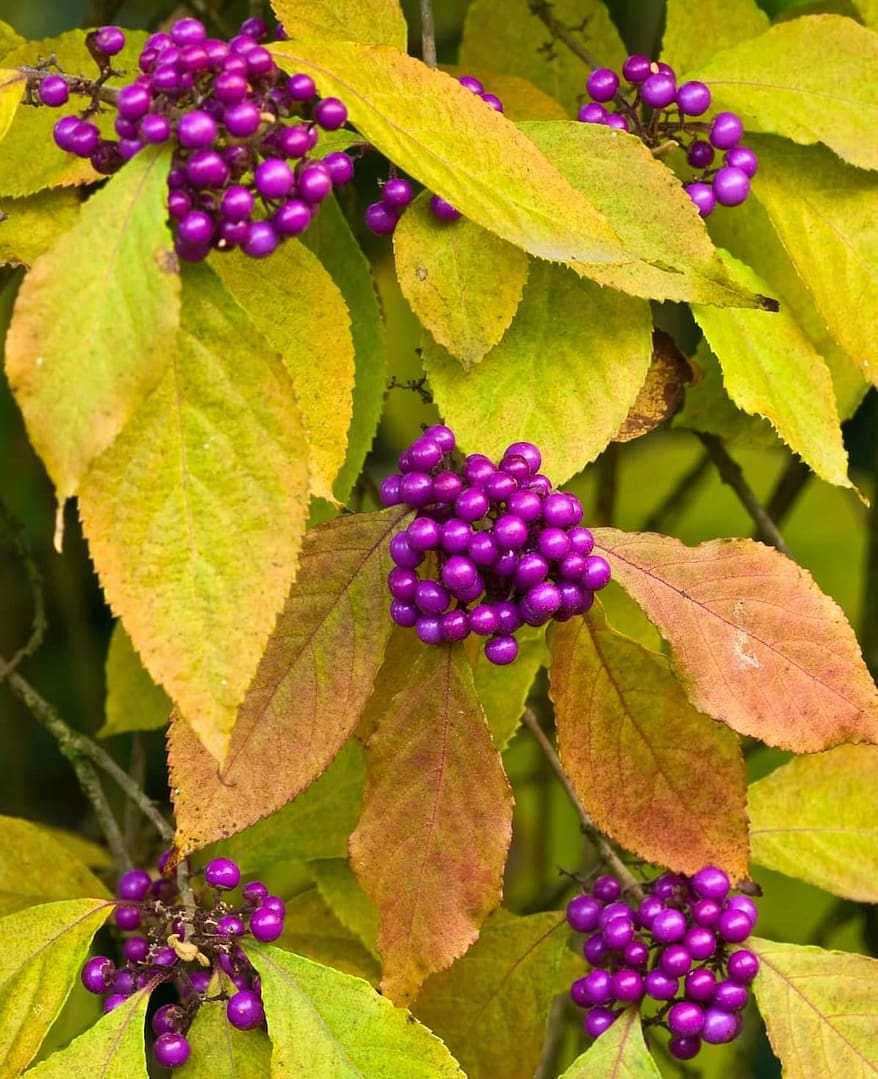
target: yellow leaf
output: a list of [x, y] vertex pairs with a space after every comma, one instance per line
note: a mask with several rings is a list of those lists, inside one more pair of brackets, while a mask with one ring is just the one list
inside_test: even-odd
[[349, 40], [369, 44], [383, 44], [392, 45], [402, 50], [406, 49], [407, 35], [406, 22], [398, 0], [273, 0], [274, 11], [289, 37]]

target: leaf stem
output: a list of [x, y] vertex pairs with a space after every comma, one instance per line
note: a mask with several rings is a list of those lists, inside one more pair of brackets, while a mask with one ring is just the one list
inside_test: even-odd
[[545, 0], [528, 0], [528, 8], [531, 13], [543, 22], [554, 38], [561, 41], [570, 51], [593, 70], [601, 66], [599, 62], [577, 39], [573, 31], [556, 18], [552, 12], [553, 4]]
[[791, 558], [791, 553], [775, 523], [758, 500], [744, 477], [741, 467], [729, 454], [720, 438], [712, 434], [696, 432], [717, 469], [722, 481], [730, 486], [755, 523], [764, 542], [774, 547], [783, 554]]
[[615, 519], [620, 449], [620, 444], [616, 442], [610, 442], [601, 455], [596, 464], [597, 474], [597, 488], [595, 510], [595, 524], [604, 527], [612, 527]]
[[777, 481], [766, 505], [766, 512], [778, 527], [790, 511], [798, 498], [813, 475], [811, 470], [799, 457], [794, 457], [789, 462]]
[[642, 890], [640, 885], [630, 872], [606, 837], [594, 823], [585, 809], [564, 770], [557, 753], [542, 728], [536, 714], [528, 707], [523, 714], [522, 720], [539, 745], [549, 764], [564, 788], [579, 817], [582, 830], [588, 836], [598, 849], [601, 859], [612, 871], [622, 883], [625, 890], [642, 898]]
[[435, 34], [435, 26], [432, 0], [420, 0], [420, 19], [422, 43], [422, 59], [427, 66], [433, 68], [437, 66], [437, 56]]

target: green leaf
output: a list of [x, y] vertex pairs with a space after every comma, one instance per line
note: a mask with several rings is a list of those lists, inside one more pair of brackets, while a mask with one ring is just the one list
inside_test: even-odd
[[[853, 486], [847, 474], [847, 459], [834, 398], [832, 379], [822, 359], [792, 315], [784, 310], [773, 313], [759, 311], [693, 306], [693, 313], [722, 367], [725, 386], [730, 398], [746, 412], [766, 417], [790, 448], [822, 479], [842, 487]], [[760, 292], [768, 286], [748, 267], [725, 253], [722, 260], [733, 279], [745, 288]]]
[[753, 192], [766, 211], [794, 269], [811, 296], [816, 309], [835, 340], [861, 368], [864, 378], [878, 386], [878, 365], [875, 361], [875, 342], [878, 337], [878, 176], [846, 167], [824, 148], [801, 149], [776, 139], [763, 138], [751, 140], [760, 158], [760, 169]]
[[220, 844], [218, 852], [235, 860], [245, 874], [266, 868], [279, 861], [342, 858], [347, 854], [348, 837], [355, 827], [359, 814], [364, 773], [363, 750], [357, 742], [351, 740], [342, 749], [324, 774], [297, 797], [273, 814]]
[[[553, 41], [550, 31], [538, 17], [532, 14], [527, 3], [504, 0], [473, 0], [467, 11], [458, 63], [467, 70], [482, 68], [525, 77], [562, 103], [570, 116], [575, 113], [580, 103], [588, 70], [583, 61], [562, 43]], [[551, 14], [574, 35], [575, 40], [601, 64], [619, 69], [626, 55], [625, 47], [605, 5], [597, 0], [556, 0], [551, 5]]]
[[517, 246], [547, 259], [586, 263], [626, 262], [632, 260], [603, 216], [571, 186], [515, 126], [448, 75], [386, 46], [362, 46], [350, 43], [283, 42], [271, 47], [277, 61], [313, 75], [322, 95], [334, 94], [345, 101], [353, 124], [367, 140], [403, 170], [456, 206], [463, 214]]
[[114, 864], [107, 848], [94, 841], [76, 833], [58, 827], [43, 825], [43, 830], [52, 837], [71, 854], [91, 869], [96, 869], [114, 871]]
[[759, 956], [761, 967], [753, 987], [772, 1047], [789, 1079], [825, 1079], [828, 1075], [864, 1079], [878, 1072], [878, 1039], [874, 1036], [878, 1025], [878, 960], [848, 953], [750, 938], [746, 945]]
[[447, 1043], [470, 1079], [532, 1079], [539, 1061], [551, 1005], [556, 995], [568, 992], [571, 981], [581, 973], [582, 961], [569, 949], [565, 915], [550, 911], [521, 918], [502, 909], [491, 914], [473, 948], [447, 970], [429, 977], [413, 1008], [418, 1017]]
[[152, 677], [171, 695], [216, 760], [223, 760], [237, 713], [295, 573], [308, 502], [308, 473], [292, 384], [278, 358], [254, 330], [209, 269], [189, 265], [186, 272], [184, 316], [176, 352], [161, 383], [113, 445], [93, 466], [81, 487], [80, 512], [94, 562], [110, 604], [120, 617]]
[[14, 69], [0, 69], [0, 142], [4, 139], [13, 121], [23, 95], [25, 86], [25, 77], [18, 71]]
[[172, 705], [166, 693], [153, 680], [144, 667], [120, 620], [113, 628], [105, 669], [107, 692], [105, 708], [105, 721], [98, 733], [102, 738], [129, 731], [159, 729], [167, 724]]
[[878, 746], [841, 746], [825, 753], [795, 758], [749, 788], [750, 833], [754, 860], [769, 868], [803, 880], [850, 900], [878, 903], [878, 823], [875, 816], [874, 796], [878, 783]]
[[312, 1079], [458, 1079], [464, 1075], [441, 1041], [424, 1028], [405, 1009], [397, 1008], [364, 981], [287, 952], [265, 945], [251, 945], [247, 949], [260, 974], [271, 1042], [273, 1079], [298, 1079], [305, 1074]]
[[359, 476], [375, 435], [383, 405], [386, 378], [387, 350], [384, 325], [369, 265], [335, 199], [331, 198], [325, 201], [303, 237], [303, 242], [320, 260], [333, 277], [348, 307], [355, 354], [355, 378], [352, 397], [353, 412], [347, 435], [347, 456], [334, 484], [335, 499], [346, 502]]
[[[84, 205], [75, 226], [34, 263], [19, 292], [6, 340], [6, 374], [23, 414], [31, 440], [54, 482], [59, 502], [74, 494], [91, 462], [109, 446], [162, 377], [167, 365], [179, 314], [179, 279], [165, 220], [167, 153], [144, 150]], [[76, 269], [71, 293], [71, 269]]]
[[508, 667], [499, 667], [486, 659], [483, 639], [470, 637], [467, 648], [477, 694], [484, 710], [495, 745], [502, 753], [519, 727], [527, 698], [539, 669], [548, 665], [549, 655], [543, 628], [535, 629], [525, 626], [515, 634], [520, 648], [515, 663]]
[[[597, 602], [586, 617], [553, 627], [550, 691], [555, 710], [560, 758], [579, 798], [599, 828], [648, 862], [664, 865], [675, 871], [693, 874], [706, 863], [722, 866], [733, 880], [747, 877], [748, 853], [745, 769], [738, 739], [727, 729], [695, 710], [664, 657], [615, 632], [607, 623], [602, 609]], [[692, 777], [706, 759], [711, 761], [711, 783], [692, 783]]]
[[30, 265], [53, 245], [63, 233], [69, 230], [76, 222], [81, 202], [74, 190], [58, 189], [19, 199], [0, 198], [0, 263], [16, 265]]
[[394, 257], [401, 290], [418, 318], [436, 340], [469, 371], [499, 342], [511, 323], [519, 304], [528, 274], [528, 257], [524, 252], [470, 221], [463, 219], [450, 229], [429, 210], [429, 195], [425, 191], [402, 217], [394, 233]]
[[442, 348], [425, 339], [424, 364], [440, 412], [456, 432], [461, 446], [498, 458], [507, 444], [525, 438], [540, 446], [546, 473], [561, 484], [598, 456], [619, 429], [646, 376], [652, 352], [651, 317], [647, 303], [597, 285], [560, 266], [534, 262], [517, 315], [501, 341], [469, 375]]
[[859, 13], [864, 23], [874, 29], [878, 29], [878, 0], [854, 0], [854, 5]]
[[364, 944], [369, 953], [377, 959], [376, 945], [379, 928], [378, 912], [360, 887], [347, 858], [336, 858], [311, 861], [308, 867], [320, 894], [337, 919]]
[[382, 989], [392, 1000], [405, 1001], [414, 996], [427, 976], [450, 965], [477, 939], [482, 921], [500, 901], [503, 869], [511, 836], [512, 796], [499, 754], [494, 747], [462, 648], [424, 648], [369, 742], [362, 815], [350, 842], [351, 862], [361, 886], [379, 911], [380, 925], [377, 947], [383, 961]]
[[0, 19], [0, 60], [4, 60], [7, 55], [13, 50], [24, 44], [24, 39], [16, 32], [12, 26]]
[[260, 264], [238, 252], [217, 254], [210, 262], [228, 291], [241, 306], [254, 327], [281, 356], [293, 384], [307, 439], [312, 494], [332, 501], [332, 485], [346, 457], [348, 428], [351, 418], [351, 393], [354, 381], [354, 351], [348, 311], [343, 296], [320, 260], [298, 241], [282, 244], [272, 257], [272, 273], [266, 274]]
[[[93, 168], [89, 160], [61, 151], [54, 143], [51, 131], [62, 113], [54, 108], [21, 106], [17, 110], [2, 145], [0, 156], [0, 195], [18, 198], [34, 194], [48, 187], [90, 183], [104, 179]], [[85, 33], [77, 28], [53, 38], [36, 41], [23, 41], [3, 58], [4, 69], [36, 65], [39, 58], [54, 55], [62, 68], [70, 74], [81, 74], [90, 79], [98, 76], [97, 68], [85, 45]], [[147, 36], [145, 32], [126, 30], [126, 45], [113, 59], [113, 67], [120, 71], [133, 72], [137, 67], [137, 58]], [[106, 138], [117, 138], [113, 126], [115, 110], [105, 109], [90, 117]], [[88, 105], [88, 97], [74, 98], [66, 110], [76, 112]], [[116, 88], [130, 81], [131, 75], [110, 77], [105, 86]], [[87, 264], [89, 256], [87, 247], [80, 260], [73, 262], [78, 268]], [[132, 265], [140, 264], [139, 260], [132, 260]]]
[[18, 1075], [33, 1058], [54, 1020], [60, 1011], [87, 956], [92, 937], [112, 912], [112, 905], [102, 899], [71, 899], [28, 908], [0, 919], [0, 933], [8, 945], [0, 953], [0, 1043], [5, 1053], [3, 1063], [8, 1075]]
[[[26, 1073], [35, 1079], [147, 1079], [147, 1068], [144, 1038], [144, 1026], [150, 993], [142, 989], [111, 1012], [102, 1016], [96, 1023], [70, 1042], [65, 1048], [54, 1053]], [[219, 1075], [213, 1074], [213, 1079], [220, 1079]]]
[[287, 901], [283, 935], [277, 940], [277, 947], [302, 955], [328, 966], [363, 979], [376, 987], [380, 978], [380, 965], [360, 939], [338, 919], [316, 888], [312, 888]]
[[270, 1074], [271, 1043], [262, 1029], [239, 1031], [227, 1021], [224, 1002], [209, 1002], [198, 1009], [187, 1035], [191, 1049], [187, 1064], [173, 1072], [175, 1079], [264, 1079]]
[[878, 65], [878, 35], [850, 18], [829, 14], [800, 17], [771, 27], [766, 33], [720, 53], [691, 76], [709, 84], [717, 107], [730, 108], [741, 115], [748, 129], [778, 134], [802, 144], [822, 142], [846, 161], [863, 168], [878, 168], [878, 82], [862, 74]]
[[764, 33], [769, 28], [769, 19], [754, 0], [701, 0], [695, 17], [690, 0], [668, 0], [666, 7], [665, 25], [662, 43], [662, 60], [673, 66], [679, 76], [710, 60], [714, 54]]
[[856, 638], [839, 605], [819, 590], [809, 573], [781, 553], [749, 540], [712, 540], [692, 549], [674, 538], [651, 533], [628, 533], [602, 528], [595, 530], [596, 548], [610, 561], [615, 579], [628, 591], [670, 644], [671, 664], [694, 706], [740, 732], [795, 752], [816, 752], [844, 742], [878, 742], [878, 690], [864, 663]]
[[628, 1008], [616, 1021], [587, 1051], [577, 1058], [559, 1079], [660, 1079], [660, 1072], [644, 1041], [639, 1012], [633, 1008]]
[[46, 830], [26, 820], [4, 816], [0, 818], [0, 915], [5, 915], [21, 909], [54, 900], [76, 897], [109, 897], [107, 890], [81, 860]]
[[221, 769], [199, 742], [188, 723], [173, 718], [169, 735], [169, 758], [178, 830], [177, 847], [181, 856], [237, 832], [285, 805], [322, 774], [355, 729], [380, 667], [392, 623], [386, 613], [386, 576], [392, 565], [387, 547], [405, 512], [396, 507], [379, 513], [348, 515], [311, 530], [306, 534], [297, 580], [278, 619], [238, 716], [226, 762]]
[[398, 0], [273, 0], [273, 10], [291, 38], [339, 39], [370, 44], [387, 44], [405, 51], [407, 40], [407, 25]]
[[574, 267], [596, 281], [638, 296], [732, 306], [772, 306], [767, 300], [733, 284], [718, 260], [703, 221], [683, 189], [681, 181], [635, 137], [618, 133], [603, 126], [579, 123], [535, 122], [518, 125], [561, 173], [579, 191], [605, 216], [621, 239], [625, 249], [639, 260], [622, 267], [614, 265]]

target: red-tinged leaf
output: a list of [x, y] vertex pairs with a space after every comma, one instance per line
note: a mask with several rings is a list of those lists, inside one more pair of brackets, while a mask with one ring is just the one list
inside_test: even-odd
[[[690, 703], [664, 657], [611, 629], [597, 603], [586, 619], [575, 619], [553, 628], [550, 690], [555, 709], [560, 755], [564, 768], [587, 811], [603, 831], [648, 861], [691, 874], [707, 863], [722, 866], [734, 880], [747, 875], [748, 853], [745, 770], [738, 740], [730, 730], [699, 713]], [[691, 781], [709, 759], [711, 779], [709, 785]]]
[[217, 839], [230, 836], [286, 804], [321, 775], [354, 730], [382, 662], [391, 624], [386, 612], [385, 577], [391, 566], [388, 543], [404, 512], [396, 508], [378, 513], [344, 516], [306, 533], [297, 577], [239, 713], [225, 761], [220, 770], [183, 719], [174, 717], [169, 736], [169, 761], [177, 824], [177, 853], [180, 857]]
[[746, 539], [714, 540], [691, 549], [672, 537], [597, 529], [596, 546], [610, 560], [615, 579], [632, 595], [670, 644], [672, 664], [695, 707], [740, 732], [795, 752], [814, 752], [845, 742], [878, 742], [878, 691], [864, 664], [854, 633], [837, 603], [821, 592], [808, 572], [775, 550]]
[[749, 788], [749, 806], [753, 860], [767, 867], [808, 882], [839, 896], [862, 902], [878, 903], [878, 820], [875, 813], [875, 793], [878, 788], [878, 746], [850, 746], [845, 745], [820, 754], [796, 757]]
[[511, 836], [512, 797], [499, 754], [494, 747], [463, 651], [456, 647], [424, 648], [369, 743], [363, 813], [351, 840], [352, 863], [361, 885], [379, 911], [380, 925], [377, 947], [383, 961], [382, 991], [397, 1003], [410, 1000], [428, 975], [447, 967], [477, 939], [482, 922], [500, 900], [503, 868]]
[[865, 1079], [878, 1073], [878, 960], [853, 954], [751, 938], [746, 945], [759, 956], [761, 967], [754, 984], [754, 990], [772, 1047], [782, 1063], [784, 1076], [790, 1079]]

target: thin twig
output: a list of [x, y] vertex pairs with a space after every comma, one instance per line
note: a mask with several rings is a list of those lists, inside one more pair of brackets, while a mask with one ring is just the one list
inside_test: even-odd
[[[128, 771], [129, 778], [142, 789], [144, 785], [146, 766], [146, 756], [143, 737], [141, 732], [135, 730], [132, 735], [132, 745]], [[137, 829], [139, 818], [135, 804], [131, 800], [126, 800], [123, 812], [123, 831], [128, 848], [136, 847]]]
[[528, 0], [528, 6], [531, 13], [542, 21], [555, 39], [559, 40], [575, 55], [591, 68], [595, 69], [601, 66], [598, 60], [579, 42], [571, 29], [566, 26], [552, 14], [553, 5], [547, 0]]
[[434, 17], [433, 13], [432, 0], [420, 0], [420, 17], [422, 44], [422, 60], [429, 67], [437, 67], [437, 58]]
[[799, 457], [794, 457], [789, 462], [777, 481], [773, 490], [770, 495], [765, 508], [769, 517], [779, 526], [791, 510], [796, 501], [813, 475], [811, 470]]
[[543, 730], [535, 713], [529, 708], [524, 711], [522, 721], [537, 741], [549, 764], [564, 788], [579, 817], [582, 830], [596, 846], [601, 858], [622, 883], [625, 890], [642, 898], [642, 889], [607, 839], [591, 819], [578, 797], [562, 767], [560, 760], [548, 737]]
[[556, 1062], [565, 1031], [567, 999], [565, 995], [559, 995], [554, 1000], [550, 1009], [545, 1038], [538, 1063], [534, 1075], [534, 1079], [552, 1079], [557, 1073]]
[[776, 525], [758, 500], [744, 477], [741, 467], [729, 454], [720, 438], [712, 434], [696, 432], [715, 465], [722, 481], [731, 487], [741, 503], [750, 515], [766, 542], [788, 557], [793, 557]]
[[74, 770], [80, 787], [89, 801], [102, 832], [106, 840], [114, 863], [120, 872], [125, 872], [134, 866], [121, 829], [106, 796], [98, 774], [93, 765], [74, 751], [66, 751], [62, 749]]
[[616, 500], [618, 485], [618, 472], [620, 448], [620, 444], [616, 442], [610, 442], [596, 463], [597, 475], [597, 487], [594, 525], [604, 527], [613, 527], [615, 519]]
[[43, 584], [33, 554], [24, 539], [21, 528], [16, 520], [12, 517], [4, 503], [0, 500], [0, 528], [23, 563], [33, 599], [34, 609], [31, 632], [27, 642], [7, 661], [0, 658], [0, 682], [25, 659], [34, 654], [42, 643], [47, 626]]
[[698, 486], [711, 465], [711, 457], [705, 451], [681, 477], [666, 497], [643, 522], [643, 531], [651, 531], [669, 533], [674, 523], [682, 516], [695, 494]]

